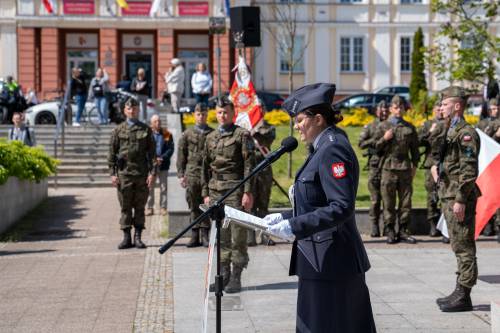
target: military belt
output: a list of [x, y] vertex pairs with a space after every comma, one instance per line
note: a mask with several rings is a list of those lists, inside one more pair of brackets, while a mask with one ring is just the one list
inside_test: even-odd
[[213, 178], [219, 181], [237, 180], [239, 180], [243, 179], [243, 177], [238, 175], [230, 174], [217, 174], [213, 176]]

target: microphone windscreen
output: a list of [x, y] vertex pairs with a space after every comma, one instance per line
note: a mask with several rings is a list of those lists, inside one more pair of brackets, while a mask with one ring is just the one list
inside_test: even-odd
[[284, 138], [281, 143], [281, 148], [282, 146], [285, 152], [290, 152], [294, 150], [298, 147], [298, 143], [297, 139], [292, 136], [291, 136]]

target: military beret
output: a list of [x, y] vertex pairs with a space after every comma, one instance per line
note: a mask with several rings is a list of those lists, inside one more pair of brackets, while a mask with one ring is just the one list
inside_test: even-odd
[[206, 104], [204, 103], [197, 103], [195, 106], [194, 111], [197, 112], [207, 112], [208, 110], [208, 108]]
[[384, 100], [382, 100], [378, 103], [377, 107], [380, 108], [386, 108], [387, 106], [387, 102]]
[[139, 102], [138, 99], [134, 96], [129, 96], [125, 103], [125, 106], [130, 107], [132, 107], [139, 106]]
[[288, 112], [291, 117], [295, 117], [300, 113], [311, 107], [322, 105], [328, 105], [331, 109], [336, 87], [335, 84], [319, 83], [304, 86], [294, 91], [284, 102], [282, 106], [284, 110]]
[[497, 98], [494, 98], [490, 99], [488, 103], [489, 107], [494, 106], [499, 106], [499, 102]]
[[396, 95], [393, 96], [391, 100], [391, 104], [395, 104], [400, 105], [404, 104], [404, 98], [396, 94]]
[[451, 86], [441, 90], [440, 94], [441, 96], [441, 100], [443, 100], [449, 98], [459, 98], [464, 100], [468, 97], [467, 96], [464, 89], [460, 87], [456, 86]]

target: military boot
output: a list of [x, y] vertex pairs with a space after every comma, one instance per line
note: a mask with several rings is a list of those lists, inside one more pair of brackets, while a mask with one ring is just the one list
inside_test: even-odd
[[473, 309], [471, 299], [470, 297], [471, 289], [466, 287], [459, 284], [454, 296], [453, 296], [445, 302], [440, 305], [441, 311], [446, 312], [455, 312], [472, 311]]
[[146, 248], [146, 245], [142, 242], [141, 237], [142, 233], [142, 229], [137, 229], [136, 227], [134, 235], [134, 243], [136, 248], [142, 249]]
[[493, 236], [494, 234], [494, 232], [491, 221], [490, 223], [489, 221], [488, 223], [484, 228], [482, 232], [482, 235], [487, 236]]
[[191, 232], [191, 237], [189, 241], [186, 246], [186, 247], [190, 248], [197, 247], [201, 246], [201, 243], [199, 241], [199, 230], [198, 228], [196, 229], [192, 229]]
[[233, 269], [231, 275], [230, 280], [226, 287], [224, 289], [226, 293], [237, 293], [241, 291], [241, 274], [243, 270], [243, 267], [239, 266], [233, 266]]
[[395, 233], [393, 230], [386, 230], [387, 240], [386, 238], [386, 243], [389, 244], [396, 244], [398, 242], [396, 238]]
[[380, 237], [380, 229], [378, 224], [374, 223], [372, 224], [371, 237], [375, 238]]
[[497, 225], [496, 229], [497, 237], [497, 242], [500, 243], [500, 225]]
[[[221, 263], [221, 274], [223, 278], [223, 284], [222, 288], [224, 289], [228, 284], [230, 279], [230, 264], [227, 264]], [[215, 292], [215, 283], [211, 283], [213, 284], [210, 284], [209, 289], [210, 292]]]
[[271, 246], [277, 245], [276, 244], [274, 240], [270, 238], [271, 237], [265, 234], [262, 234], [261, 238], [262, 238], [261, 244]]
[[440, 306], [446, 303], [452, 298], [454, 297], [458, 290], [460, 286], [460, 285], [457, 280], [456, 285], [456, 287], [455, 288], [451, 294], [445, 297], [440, 298], [436, 299], [436, 303]]
[[209, 245], [209, 229], [207, 228], [201, 228], [201, 234], [202, 244], [204, 247], [208, 247]]
[[125, 249], [130, 248], [133, 246], [131, 237], [130, 228], [127, 228], [122, 230], [123, 232], [123, 238], [122, 242], [118, 245], [118, 249]]
[[448, 237], [444, 236], [442, 238], [442, 242], [446, 244], [449, 244], [450, 243], [450, 239]]
[[436, 229], [436, 225], [432, 219], [430, 222], [430, 229], [429, 236], [432, 237], [439, 237], [441, 234], [437, 228]]
[[247, 245], [250, 247], [256, 246], [257, 245], [256, 238], [256, 234], [254, 230], [248, 230], [247, 233]]

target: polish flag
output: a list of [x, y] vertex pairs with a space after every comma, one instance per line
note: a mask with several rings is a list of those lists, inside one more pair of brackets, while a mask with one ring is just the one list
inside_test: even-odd
[[45, 8], [48, 13], [53, 14], [55, 13], [55, 9], [56, 7], [54, 3], [54, 0], [42, 0], [42, 2]]
[[235, 124], [248, 130], [251, 130], [262, 122], [264, 116], [261, 104], [253, 84], [251, 80], [251, 76], [248, 68], [243, 58], [240, 55], [238, 64], [232, 71], [236, 70], [235, 79], [231, 88], [229, 97], [233, 104], [235, 109]]
[[482, 230], [487, 224], [497, 209], [500, 209], [500, 145], [494, 140], [480, 130], [476, 129], [480, 137], [481, 146], [478, 161], [479, 174], [476, 183], [481, 191], [481, 196], [478, 198], [476, 206], [475, 231], [475, 239], [477, 239]]

